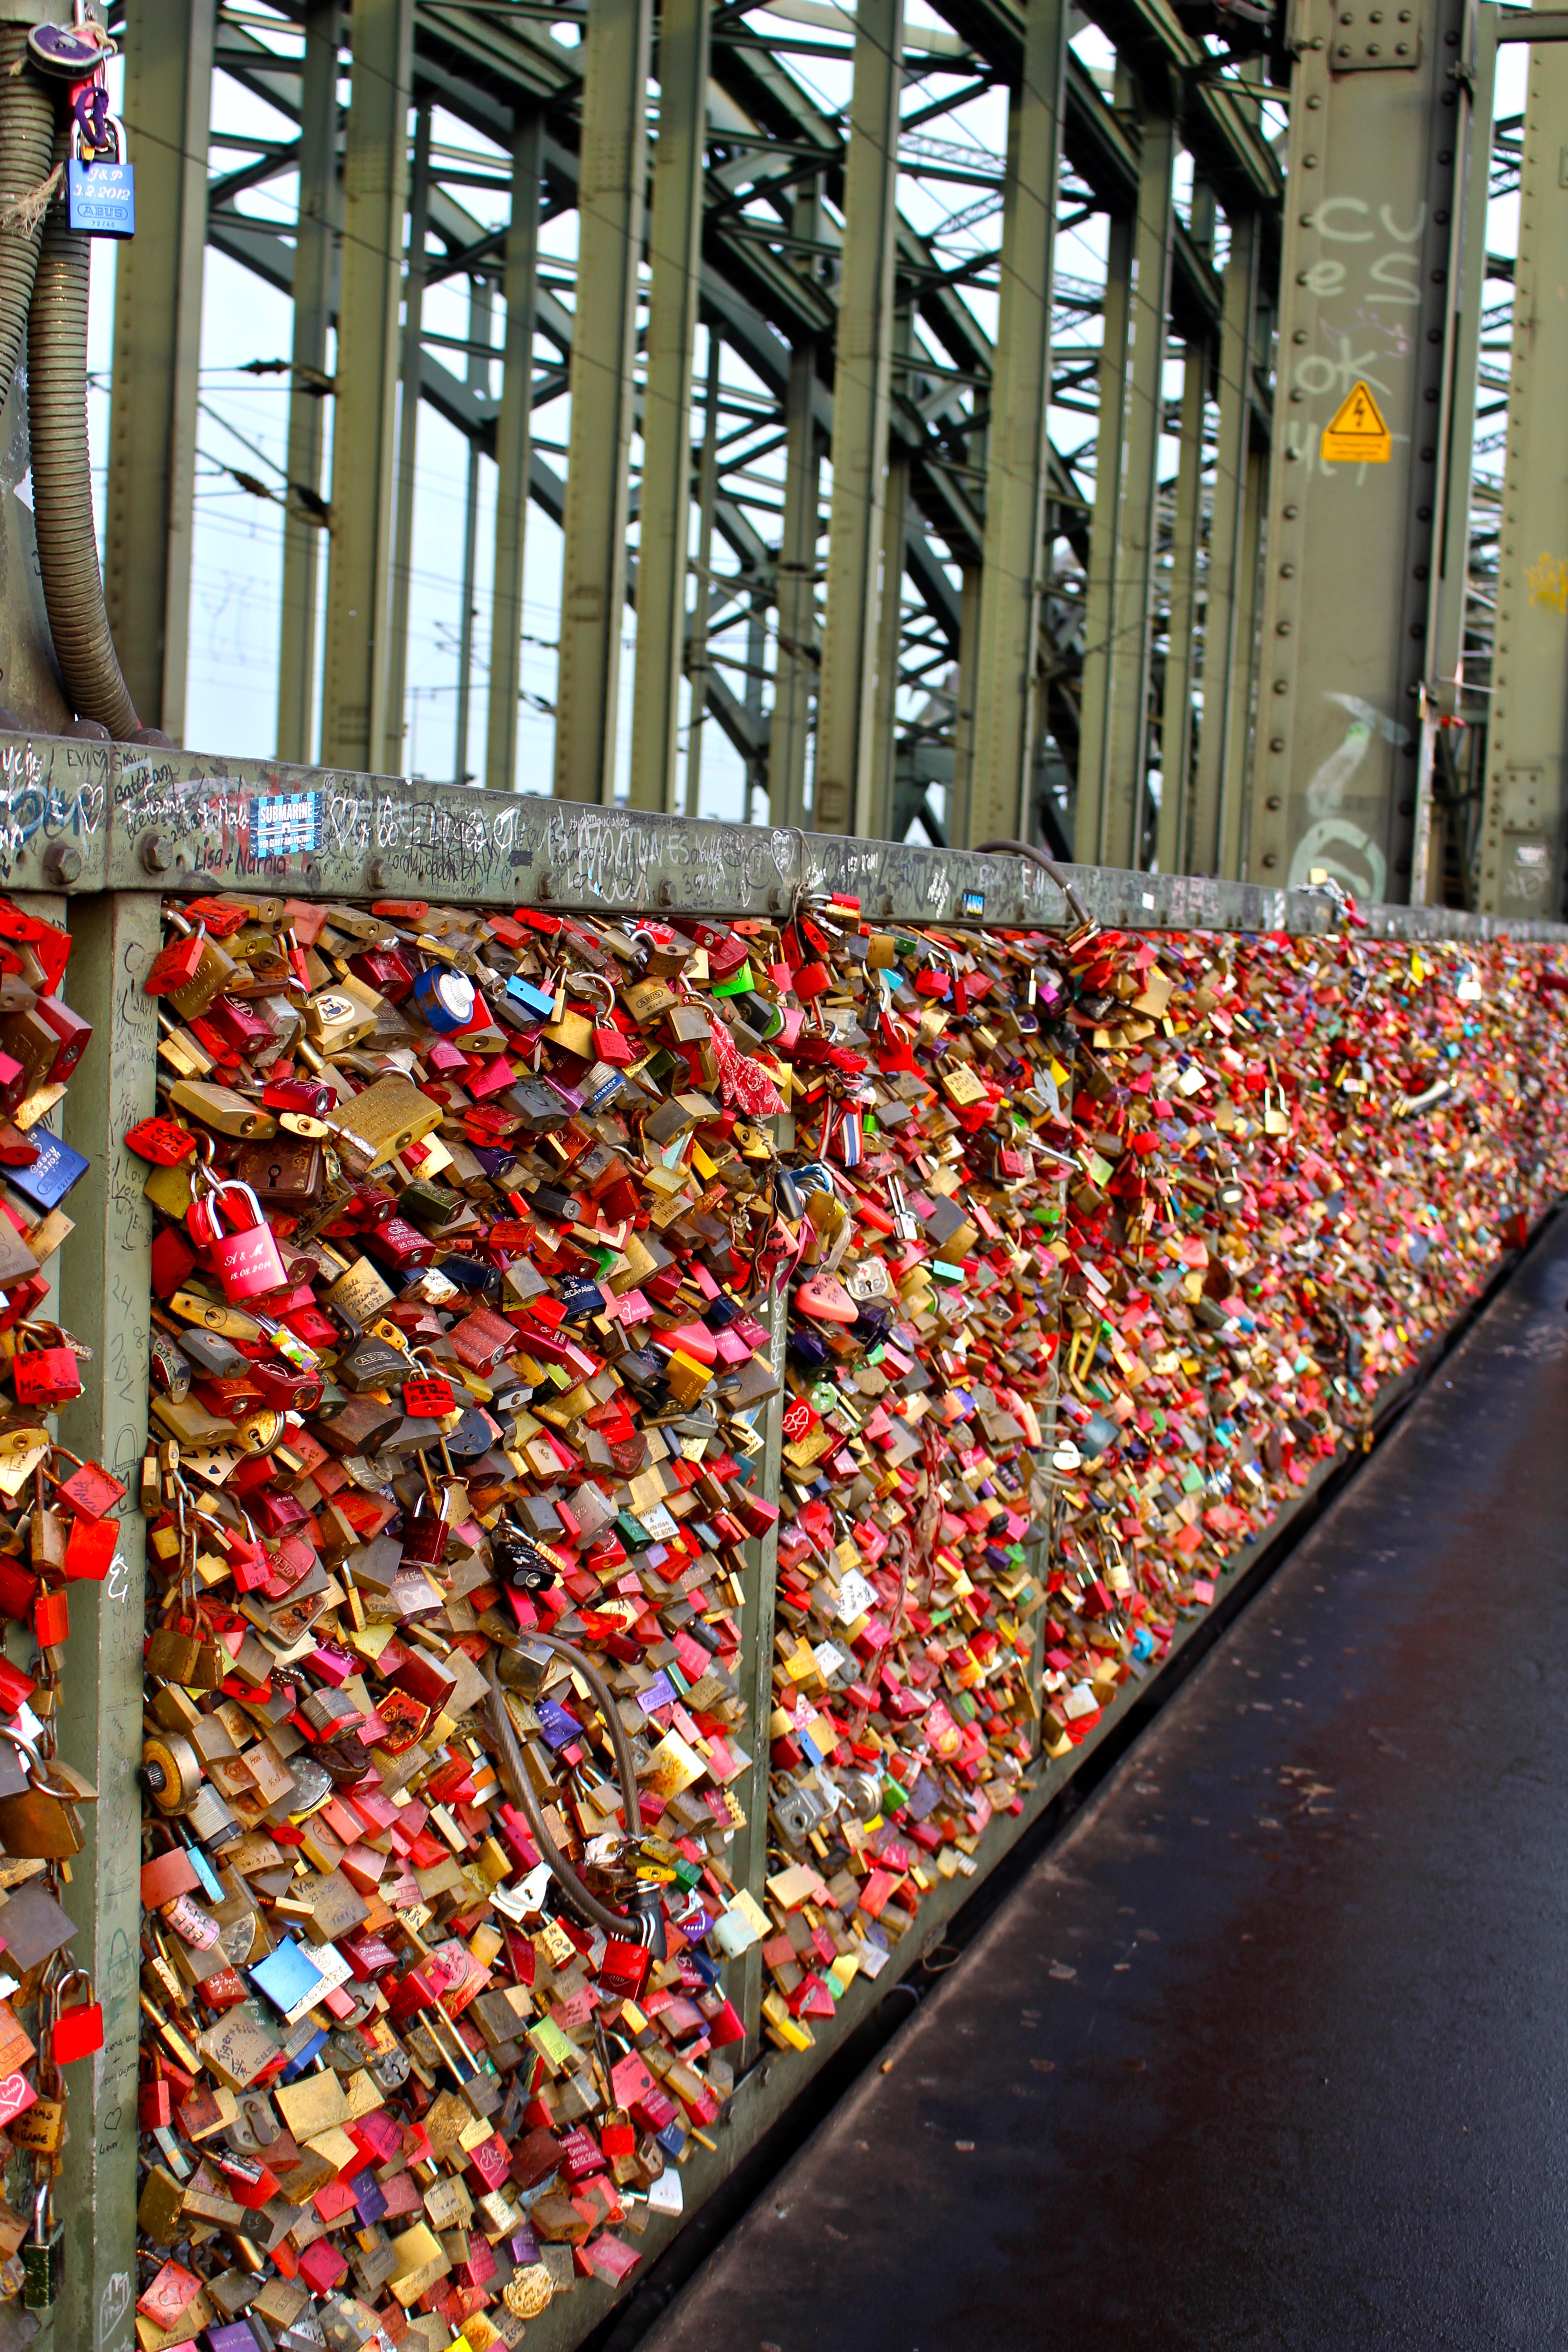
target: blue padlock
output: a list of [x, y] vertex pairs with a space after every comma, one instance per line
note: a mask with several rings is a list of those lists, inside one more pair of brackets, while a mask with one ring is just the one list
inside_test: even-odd
[[467, 1026], [473, 1018], [477, 995], [473, 982], [463, 973], [435, 965], [421, 972], [414, 984], [414, 999], [429, 1027], [439, 1034], [449, 1034]]
[[554, 1018], [555, 995], [516, 974], [507, 981], [506, 991], [509, 999], [521, 1009], [545, 1021]]
[[6, 1169], [6, 1180], [15, 1190], [43, 1211], [50, 1210], [61, 1202], [89, 1168], [89, 1160], [53, 1135], [34, 1130], [27, 1139], [38, 1147], [38, 1158], [26, 1167]]

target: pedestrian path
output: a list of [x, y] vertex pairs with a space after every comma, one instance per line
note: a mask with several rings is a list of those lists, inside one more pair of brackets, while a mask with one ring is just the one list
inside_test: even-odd
[[1568, 2339], [1568, 1216], [1549, 1232], [1386, 1442], [901, 2032], [645, 2339], [646, 2352], [1377, 2352], [1560, 2351]]

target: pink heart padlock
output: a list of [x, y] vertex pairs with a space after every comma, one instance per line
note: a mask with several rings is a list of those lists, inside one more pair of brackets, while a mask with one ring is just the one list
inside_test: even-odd
[[[266, 1221], [254, 1190], [231, 1179], [217, 1185], [205, 1204], [212, 1229], [211, 1257], [230, 1303], [249, 1299], [286, 1286], [289, 1276], [275, 1237]], [[222, 1221], [227, 1196], [237, 1195], [248, 1213], [248, 1221], [226, 1233]]]

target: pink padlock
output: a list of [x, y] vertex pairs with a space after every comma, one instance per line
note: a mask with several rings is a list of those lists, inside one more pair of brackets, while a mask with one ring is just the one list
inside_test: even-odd
[[[230, 1179], [218, 1184], [204, 1204], [212, 1228], [211, 1256], [227, 1298], [233, 1304], [283, 1287], [289, 1279], [275, 1237], [267, 1222], [253, 1189]], [[238, 1195], [248, 1213], [248, 1221], [226, 1233], [222, 1223], [226, 1196]]]

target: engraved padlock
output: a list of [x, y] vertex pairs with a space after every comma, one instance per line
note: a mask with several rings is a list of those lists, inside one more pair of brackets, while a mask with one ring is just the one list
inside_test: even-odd
[[[206, 1204], [212, 1225], [211, 1256], [229, 1303], [237, 1303], [283, 1287], [289, 1279], [276, 1239], [266, 1221], [255, 1192], [247, 1186], [229, 1180], [216, 1185]], [[230, 1199], [237, 1194], [247, 1220], [226, 1234], [221, 1221]], [[240, 1213], [227, 1208], [228, 1214]]]

